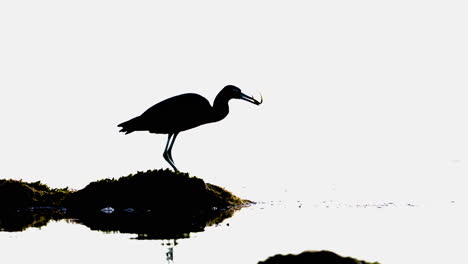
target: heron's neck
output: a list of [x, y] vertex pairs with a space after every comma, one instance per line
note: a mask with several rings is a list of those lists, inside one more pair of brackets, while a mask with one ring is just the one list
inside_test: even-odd
[[229, 107], [228, 103], [229, 99], [218, 95], [215, 99], [213, 105], [213, 121], [211, 122], [216, 122], [221, 120], [225, 118], [228, 115], [229, 111]]

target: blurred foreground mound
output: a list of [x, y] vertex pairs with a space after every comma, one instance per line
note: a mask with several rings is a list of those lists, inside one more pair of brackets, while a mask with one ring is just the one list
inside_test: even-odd
[[342, 257], [335, 253], [330, 251], [306, 251], [296, 255], [291, 254], [287, 255], [276, 255], [258, 263], [259, 264], [380, 264], [377, 262], [373, 263], [362, 261], [349, 257]]

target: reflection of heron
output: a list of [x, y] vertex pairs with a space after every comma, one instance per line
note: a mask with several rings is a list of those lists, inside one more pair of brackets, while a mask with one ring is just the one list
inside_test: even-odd
[[167, 252], [166, 253], [166, 259], [168, 263], [168, 264], [173, 263], [174, 263], [174, 247], [178, 244], [175, 238], [172, 243], [170, 240], [166, 245], [170, 246], [169, 247]]
[[173, 262], [173, 247], [169, 247], [168, 252], [166, 252], [166, 258], [168, 262], [169, 263]]
[[165, 100], [153, 106], [147, 110], [141, 115], [118, 125], [121, 129], [120, 132], [130, 133], [136, 131], [148, 131], [151, 133], [168, 134], [167, 143], [163, 155], [164, 159], [177, 171], [171, 154], [172, 148], [178, 133], [204, 124], [220, 121], [228, 115], [229, 111], [228, 103], [230, 99], [241, 99], [257, 105], [261, 104], [263, 100], [258, 101], [252, 97], [242, 93], [240, 89], [232, 85], [228, 85], [221, 90], [216, 97], [212, 107], [207, 99], [197, 94], [192, 93], [179, 95]]

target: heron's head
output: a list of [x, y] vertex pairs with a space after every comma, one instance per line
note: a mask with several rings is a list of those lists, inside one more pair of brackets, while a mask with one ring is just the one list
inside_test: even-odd
[[261, 97], [260, 101], [258, 101], [252, 96], [245, 95], [245, 94], [241, 92], [241, 89], [233, 85], [226, 85], [221, 92], [225, 96], [228, 98], [240, 99], [254, 104], [259, 105], [263, 102], [263, 98]]

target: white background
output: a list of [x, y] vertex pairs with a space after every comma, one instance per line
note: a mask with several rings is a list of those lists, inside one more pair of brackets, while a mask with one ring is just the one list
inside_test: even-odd
[[283, 195], [299, 199], [333, 197], [345, 199], [463, 199], [464, 181], [468, 171], [467, 80], [468, 61], [467, 6], [464, 1], [238, 1], [232, 2], [208, 1], [83, 1], [1, 1], [0, 9], [0, 177], [30, 181], [41, 181], [55, 187], [82, 188], [92, 180], [123, 176], [141, 170], [169, 167], [162, 157], [166, 136], [141, 132], [123, 136], [115, 125], [138, 115], [157, 102], [180, 93], [195, 92], [207, 97], [211, 102], [224, 85], [235, 84], [248, 94], [263, 94], [264, 104], [258, 107], [242, 101], [231, 101], [229, 117], [217, 123], [204, 126], [180, 134], [174, 146], [173, 156], [178, 168], [251, 199], [277, 199]]

